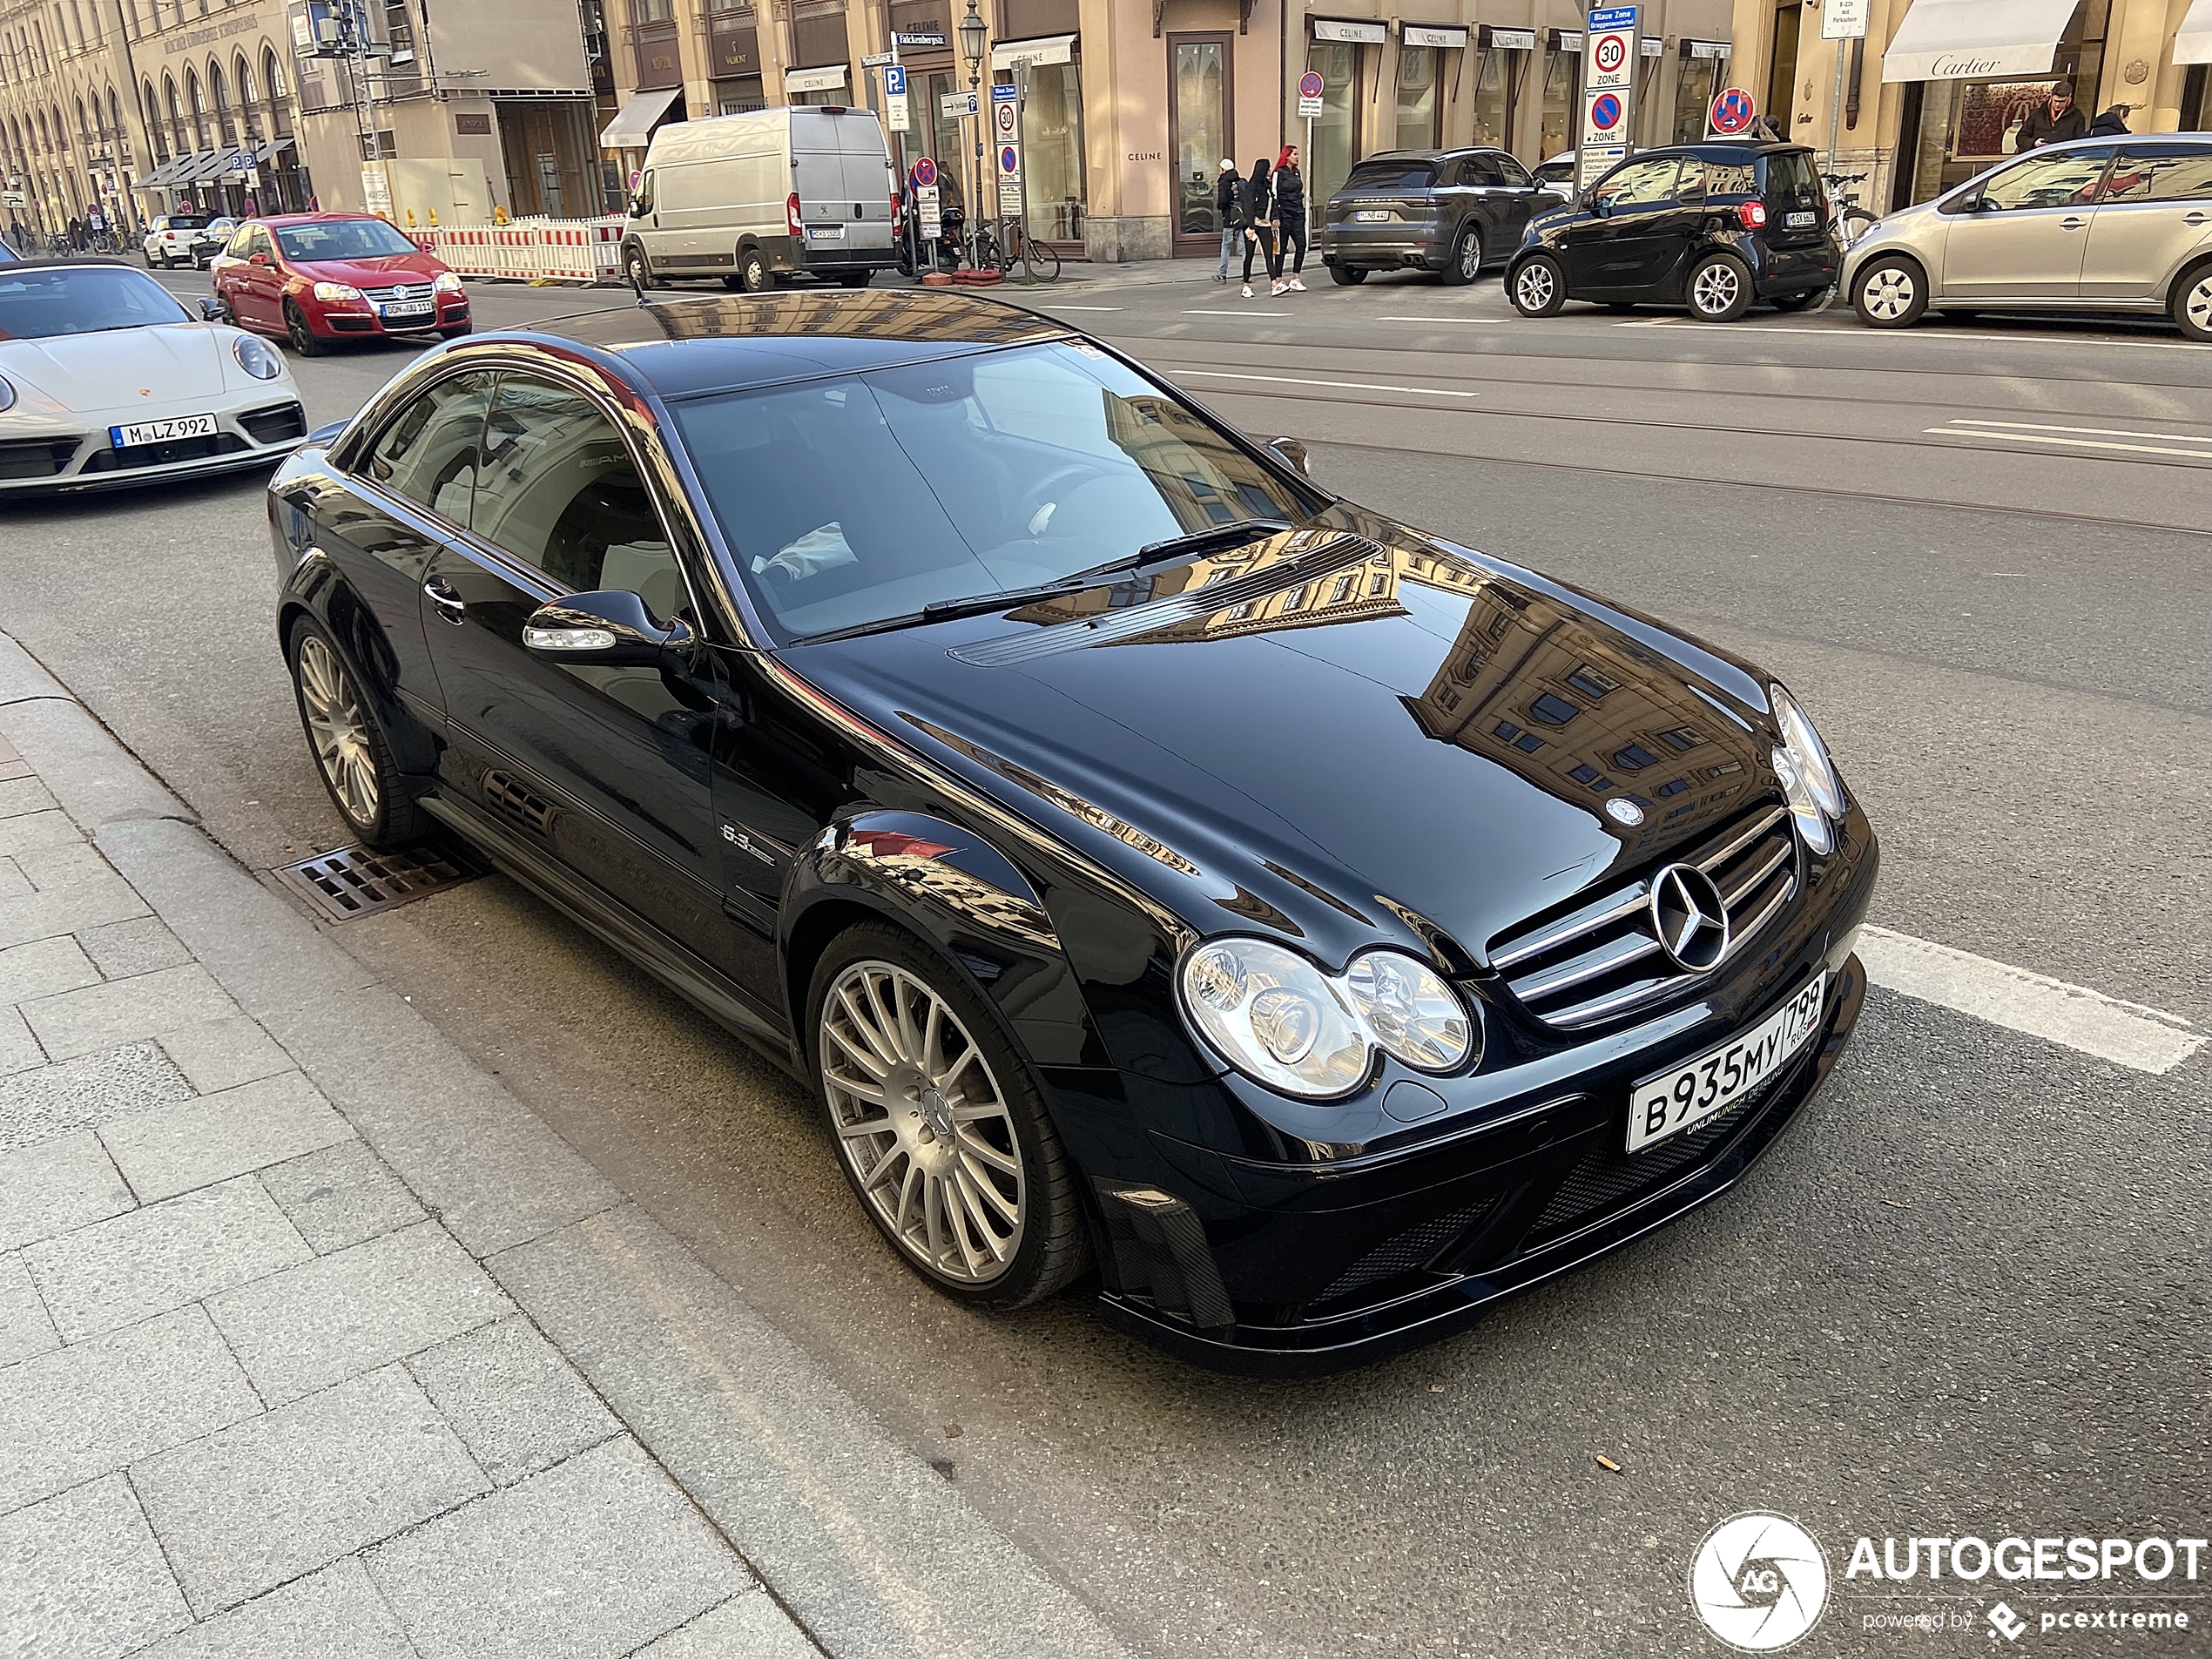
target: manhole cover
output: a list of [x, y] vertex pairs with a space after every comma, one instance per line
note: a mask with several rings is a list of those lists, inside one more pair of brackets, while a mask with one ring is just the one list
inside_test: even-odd
[[428, 848], [380, 853], [356, 844], [328, 851], [276, 869], [276, 873], [330, 921], [343, 921], [386, 910], [474, 878], [481, 872], [462, 860]]

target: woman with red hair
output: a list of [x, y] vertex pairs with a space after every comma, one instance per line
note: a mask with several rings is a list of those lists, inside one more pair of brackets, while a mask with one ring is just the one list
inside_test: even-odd
[[[1285, 144], [1280, 151], [1271, 176], [1278, 253], [1274, 294], [1291, 291], [1305, 292], [1305, 286], [1300, 279], [1307, 246], [1307, 206], [1297, 145]], [[1295, 243], [1295, 260], [1290, 252]]]

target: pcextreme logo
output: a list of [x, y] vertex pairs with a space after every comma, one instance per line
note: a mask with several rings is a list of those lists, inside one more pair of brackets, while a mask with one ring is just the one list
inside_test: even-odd
[[1709, 1632], [1739, 1652], [1761, 1653], [1777, 1651], [1799, 1642], [1817, 1622], [1829, 1598], [1830, 1574], [1826, 1557], [1817, 1540], [1794, 1519], [1764, 1512], [1746, 1512], [1723, 1521], [1707, 1534], [1693, 1558], [1688, 1586], [1692, 1604]]

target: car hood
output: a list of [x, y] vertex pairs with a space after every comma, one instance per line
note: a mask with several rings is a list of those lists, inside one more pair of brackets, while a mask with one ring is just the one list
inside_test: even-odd
[[[1678, 635], [1516, 568], [1371, 520], [1364, 545], [1330, 529], [1295, 531], [1229, 555], [988, 617], [785, 650], [780, 659], [823, 692], [1110, 866], [1206, 934], [1259, 925], [1336, 961], [1381, 934], [1417, 944], [1442, 932], [1479, 965], [1492, 936], [1607, 877], [1697, 839], [1773, 788], [1764, 689], [1743, 666]], [[1638, 823], [1609, 815], [1608, 801], [1635, 803]]]
[[216, 396], [249, 381], [227, 350], [228, 332], [206, 324], [182, 323], [0, 342], [0, 372], [51, 412], [163, 411], [183, 401]]
[[421, 252], [352, 260], [287, 260], [288, 267], [307, 280], [346, 284], [359, 287], [379, 287], [405, 280], [431, 280], [447, 269], [443, 262], [428, 253]]

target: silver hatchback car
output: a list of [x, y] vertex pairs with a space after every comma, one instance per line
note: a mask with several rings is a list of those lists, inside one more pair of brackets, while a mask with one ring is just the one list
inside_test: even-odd
[[2173, 133], [2124, 138], [2093, 138], [2043, 147], [2015, 158], [1932, 200], [1887, 216], [1865, 233], [1847, 253], [1842, 287], [1863, 322], [1886, 328], [1912, 325], [1931, 307], [1948, 313], [2019, 310], [2168, 314], [2188, 338], [2212, 343], [2212, 133]]

